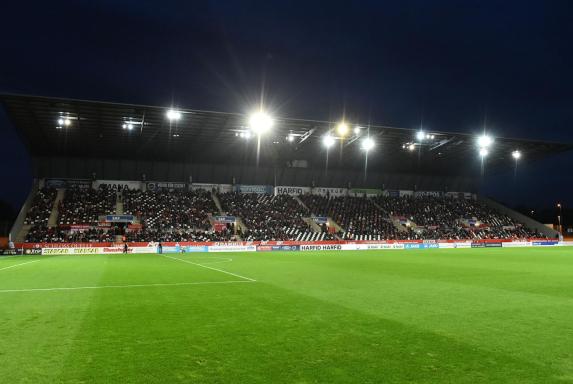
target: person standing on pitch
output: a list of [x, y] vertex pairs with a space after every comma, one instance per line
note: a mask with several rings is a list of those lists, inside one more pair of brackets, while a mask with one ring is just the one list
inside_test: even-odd
[[158, 253], [161, 254], [162, 254], [162, 243], [160, 242], [159, 241], [158, 246], [157, 250], [158, 248]]

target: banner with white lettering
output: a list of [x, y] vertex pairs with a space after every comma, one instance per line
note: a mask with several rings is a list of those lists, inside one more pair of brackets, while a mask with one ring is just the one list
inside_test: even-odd
[[336, 197], [341, 196], [345, 196], [349, 193], [347, 188], [336, 188], [320, 187], [316, 187], [312, 189], [312, 194], [316, 195], [329, 196]]

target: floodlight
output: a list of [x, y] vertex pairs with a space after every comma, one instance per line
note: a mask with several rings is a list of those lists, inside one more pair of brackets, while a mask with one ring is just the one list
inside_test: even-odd
[[520, 159], [521, 155], [521, 152], [517, 150], [516, 150], [512, 152], [512, 157], [516, 160]]
[[71, 120], [67, 118], [64, 120], [64, 125], [67, 126], [69, 126], [71, 124]]
[[125, 124], [122, 124], [122, 128], [125, 129], [127, 128], [127, 124], [123, 123]]
[[247, 131], [248, 132], [244, 132], [243, 136], [245, 139], [249, 139], [251, 137], [251, 133]]
[[249, 126], [254, 133], [260, 135], [266, 132], [271, 129], [274, 124], [274, 120], [267, 114], [261, 111], [252, 114], [249, 119]]
[[57, 122], [59, 126], [65, 125], [64, 124], [64, 120], [63, 118], [59, 118]]
[[335, 141], [333, 137], [329, 135], [327, 135], [323, 137], [323, 144], [326, 148], [330, 148], [333, 144], [334, 146]]
[[415, 149], [415, 144], [410, 144], [408, 148], [410, 151], [414, 151]]
[[484, 158], [485, 157], [489, 154], [489, 151], [485, 148], [480, 148], [479, 153], [480, 157]]
[[287, 139], [289, 142], [293, 142], [295, 138], [293, 134], [289, 134], [287, 137]]
[[127, 129], [130, 130], [134, 129], [133, 128], [133, 124], [132, 123], [128, 123], [127, 125]]
[[431, 136], [430, 134], [430, 139], [432, 139], [432, 141], [435, 137], [436, 136], [432, 134]]
[[478, 144], [480, 148], [486, 148], [490, 146], [493, 142], [493, 140], [491, 137], [484, 134], [478, 138]]
[[418, 133], [417, 131], [416, 137], [418, 141], [423, 141], [426, 137], [426, 133], [425, 135], [424, 131], [419, 131]]
[[166, 116], [168, 120], [172, 121], [176, 121], [180, 119], [181, 117], [181, 112], [171, 109], [167, 111]]
[[362, 140], [361, 147], [364, 151], [368, 152], [369, 151], [375, 146], [375, 142], [369, 137], [367, 137]]
[[354, 133], [356, 136], [360, 135], [361, 131], [361, 128], [357, 126], [356, 128], [355, 126]]
[[345, 122], [341, 122], [337, 125], [337, 129], [336, 130], [339, 136], [345, 136], [348, 132], [349, 129], [347, 124]]

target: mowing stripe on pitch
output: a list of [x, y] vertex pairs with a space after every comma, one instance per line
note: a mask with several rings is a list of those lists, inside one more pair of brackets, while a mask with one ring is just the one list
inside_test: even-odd
[[17, 264], [2, 268], [0, 268], [0, 271], [16, 267], [32, 263], [37, 262], [42, 260], [34, 260], [32, 261], [25, 262], [23, 263]]
[[94, 289], [107, 289], [130, 288], [158, 287], [179, 286], [204, 285], [225, 284], [252, 283], [256, 281], [236, 280], [231, 281], [198, 282], [178, 283], [166, 283], [144, 284], [116, 285], [93, 286], [71, 287], [38, 288], [20, 289], [8, 289], [0, 290], [0, 294], [5, 293], [32, 292], [53, 291], [87, 290]]
[[257, 281], [256, 280], [248, 277], [243, 276], [230, 272], [220, 269], [197, 263], [182, 259], [174, 257], [161, 254], [161, 256], [174, 260], [180, 261], [186, 263], [198, 266], [216, 271], [220, 272], [237, 277], [253, 282]]

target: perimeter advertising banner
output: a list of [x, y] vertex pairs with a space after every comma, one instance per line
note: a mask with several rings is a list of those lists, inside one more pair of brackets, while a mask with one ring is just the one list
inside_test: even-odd
[[274, 188], [274, 194], [277, 195], [287, 195], [296, 196], [310, 193], [312, 188], [308, 187], [284, 186], [277, 186], [275, 187]]

